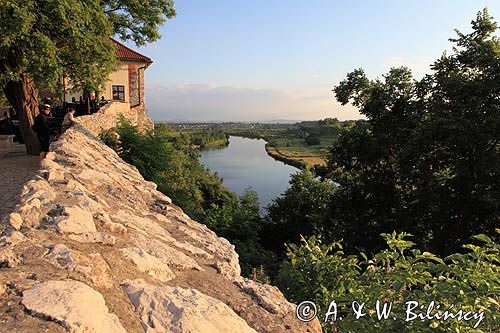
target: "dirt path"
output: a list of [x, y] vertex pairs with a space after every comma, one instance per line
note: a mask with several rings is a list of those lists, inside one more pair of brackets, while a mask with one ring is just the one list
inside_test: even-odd
[[16, 154], [8, 154], [0, 159], [0, 219], [5, 215], [11, 212], [19, 200], [19, 195], [24, 183], [31, 179], [39, 168], [39, 157]]

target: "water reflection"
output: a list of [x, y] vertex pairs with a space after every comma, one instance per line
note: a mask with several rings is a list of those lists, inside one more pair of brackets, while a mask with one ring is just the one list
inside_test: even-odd
[[278, 196], [287, 189], [290, 175], [298, 171], [298, 169], [275, 160], [268, 156], [265, 150], [265, 140], [260, 140], [231, 136], [229, 145], [225, 148], [211, 149], [201, 151], [200, 162], [207, 167], [213, 172], [217, 172], [227, 187], [238, 194], [242, 193], [244, 189], [250, 186], [258, 193], [261, 207], [265, 207], [270, 203], [272, 199]]

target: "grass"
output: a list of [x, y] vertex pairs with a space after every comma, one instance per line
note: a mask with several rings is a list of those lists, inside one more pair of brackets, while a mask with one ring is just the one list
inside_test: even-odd
[[319, 164], [320, 165], [326, 165], [326, 157], [320, 149], [312, 149], [306, 146], [288, 146], [268, 147], [267, 150], [272, 157], [275, 153], [287, 159], [295, 160], [300, 161], [304, 163], [309, 167]]

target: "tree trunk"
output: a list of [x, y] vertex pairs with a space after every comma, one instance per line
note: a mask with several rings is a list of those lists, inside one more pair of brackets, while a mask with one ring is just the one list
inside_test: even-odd
[[19, 116], [20, 128], [26, 147], [28, 155], [38, 156], [40, 153], [40, 147], [38, 139], [32, 127], [35, 119], [39, 112], [38, 107], [38, 91], [32, 79], [25, 75], [22, 75], [19, 81], [9, 81], [3, 88], [5, 95], [11, 105], [17, 112]]

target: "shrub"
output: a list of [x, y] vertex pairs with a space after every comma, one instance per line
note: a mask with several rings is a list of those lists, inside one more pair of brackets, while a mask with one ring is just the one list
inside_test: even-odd
[[[361, 252], [360, 256], [343, 254], [341, 243], [322, 245], [318, 238], [302, 239], [301, 246], [289, 245], [288, 260], [282, 266], [277, 283], [290, 299], [298, 303], [307, 300], [313, 300], [319, 307], [320, 321], [324, 322], [326, 311], [332, 299], [336, 301], [339, 314], [344, 319], [335, 321], [336, 329], [343, 332], [421, 332], [428, 331], [432, 328], [438, 332], [497, 332], [500, 319], [498, 298], [500, 285], [498, 263], [500, 246], [484, 234], [473, 237], [482, 245], [469, 244], [464, 246], [466, 254], [453, 254], [443, 259], [428, 252], [422, 252], [414, 247], [414, 243], [408, 240], [409, 234], [382, 234], [387, 244], [388, 248], [369, 258]], [[442, 307], [432, 313], [441, 312], [454, 304], [453, 312], [460, 310], [477, 312], [484, 311], [485, 317], [477, 328], [473, 327], [479, 320], [415, 320], [406, 322], [406, 302], [413, 300], [424, 306], [424, 310], [417, 309], [424, 313], [433, 300]], [[376, 300], [387, 303], [392, 302], [392, 312], [387, 320], [378, 320], [375, 305]], [[351, 301], [365, 302], [366, 315], [356, 320], [351, 309]], [[335, 330], [331, 322], [324, 324], [325, 331]]]

